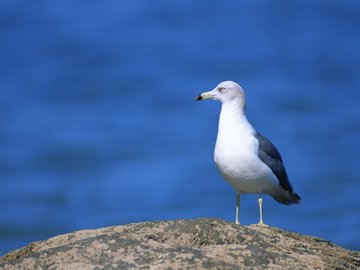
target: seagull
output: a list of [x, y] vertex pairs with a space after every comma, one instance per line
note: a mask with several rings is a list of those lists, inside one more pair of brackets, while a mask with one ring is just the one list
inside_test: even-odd
[[255, 130], [251, 124], [249, 123], [245, 114], [246, 106], [246, 99], [244, 90], [236, 83], [232, 81], [223, 81], [211, 91], [202, 93], [197, 96], [196, 100], [214, 99], [222, 103], [219, 121], [217, 138], [214, 153], [214, 160], [218, 169], [223, 177], [236, 191], [236, 214], [235, 223], [240, 225], [239, 218], [240, 194], [258, 194], [259, 214], [259, 225], [264, 225], [262, 214], [262, 194], [267, 194], [271, 196], [280, 203], [287, 205], [299, 203], [301, 199], [299, 195], [295, 193], [289, 180], [280, 154], [276, 147], [265, 137]]

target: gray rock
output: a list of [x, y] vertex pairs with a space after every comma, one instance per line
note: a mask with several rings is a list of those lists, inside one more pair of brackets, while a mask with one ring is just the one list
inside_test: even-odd
[[253, 225], [249, 226], [240, 226], [217, 219], [200, 218], [202, 219], [152, 222], [147, 222], [90, 230], [79, 231], [51, 238], [45, 241], [35, 242], [23, 248], [14, 251], [0, 258], [0, 269], [248, 269], [360, 269], [360, 252], [351, 251], [337, 246], [327, 241], [286, 231], [277, 228]]

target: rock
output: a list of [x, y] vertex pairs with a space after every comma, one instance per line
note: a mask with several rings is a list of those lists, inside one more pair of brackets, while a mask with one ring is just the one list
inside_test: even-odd
[[360, 252], [351, 251], [337, 246], [327, 241], [282, 230], [277, 228], [254, 225], [248, 226], [240, 226], [217, 219], [199, 218], [201, 219], [152, 222], [147, 222], [90, 230], [79, 231], [51, 238], [45, 241], [35, 242], [23, 248], [14, 251], [0, 258], [0, 269], [167, 269], [314, 269], [360, 269]]

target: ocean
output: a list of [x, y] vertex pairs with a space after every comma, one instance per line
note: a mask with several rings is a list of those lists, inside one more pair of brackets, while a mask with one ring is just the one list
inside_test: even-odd
[[[285, 206], [264, 195], [264, 223], [288, 230], [323, 238], [349, 249], [360, 250], [360, 108], [360, 3], [356, 1], [200, 1], [77, 1], [38, 1], [34, 2], [5, 0], [0, 2], [0, 117], [0, 256], [35, 241], [78, 230], [153, 220], [184, 219], [203, 217], [221, 218], [233, 222], [235, 218], [235, 191], [222, 179], [213, 162], [213, 153], [216, 137], [220, 104], [214, 101], [195, 102], [195, 97], [201, 92], [212, 90], [220, 81], [231, 80], [238, 82], [247, 93], [247, 117], [255, 128], [272, 141], [281, 152], [290, 180], [302, 200], [300, 205]], [[240, 220], [244, 225], [258, 223], [257, 195], [245, 195], [241, 197]]]

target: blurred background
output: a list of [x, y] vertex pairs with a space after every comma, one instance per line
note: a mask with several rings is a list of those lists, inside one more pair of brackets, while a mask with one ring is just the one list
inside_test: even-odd
[[[214, 101], [196, 102], [194, 96], [203, 91], [210, 90], [223, 80], [235, 80], [246, 90], [248, 101], [247, 112], [250, 122], [263, 134], [273, 141], [282, 154], [291, 181], [302, 199], [301, 205], [282, 206], [266, 195], [264, 199], [264, 221], [270, 225], [323, 238], [350, 249], [360, 250], [360, 60], [360, 3], [356, 1], [153, 1], [36, 1], [2, 0], [0, 4], [0, 208], [0, 255], [35, 241], [78, 230], [153, 220], [217, 217], [233, 222], [235, 217], [235, 192], [221, 177], [212, 161], [220, 104]], [[257, 195], [242, 196], [240, 219], [243, 224], [258, 223]]]

